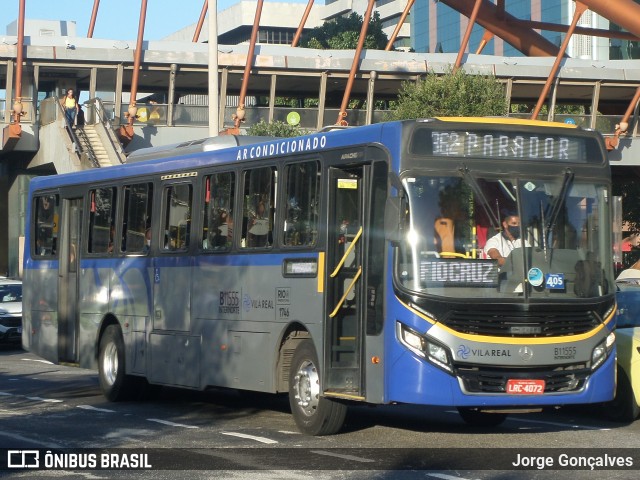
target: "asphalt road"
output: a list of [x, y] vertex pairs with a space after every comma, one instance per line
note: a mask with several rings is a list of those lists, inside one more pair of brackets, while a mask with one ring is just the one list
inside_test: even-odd
[[[0, 348], [0, 477], [23, 478], [87, 478], [194, 478], [311, 479], [430, 479], [453, 480], [530, 478], [539, 479], [636, 479], [640, 468], [640, 421], [626, 425], [606, 421], [597, 407], [575, 407], [509, 417], [502, 426], [492, 429], [474, 429], [463, 423], [454, 409], [431, 408], [400, 405], [376, 407], [360, 406], [350, 408], [345, 429], [338, 435], [312, 438], [299, 433], [290, 414], [286, 397], [224, 390], [201, 392], [162, 388], [149, 401], [110, 403], [101, 396], [95, 372], [52, 364], [18, 348]], [[36, 455], [41, 468], [36, 472], [32, 467]]]

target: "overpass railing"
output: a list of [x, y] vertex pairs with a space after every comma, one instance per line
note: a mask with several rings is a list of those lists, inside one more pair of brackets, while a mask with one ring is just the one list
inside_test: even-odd
[[[137, 125], [164, 126], [197, 126], [204, 127], [208, 126], [208, 105], [175, 105], [170, 109], [168, 104], [138, 105], [138, 116], [133, 123]], [[285, 107], [251, 106], [245, 106], [245, 127], [260, 122], [278, 121], [287, 122], [287, 116], [292, 112], [296, 112], [299, 117], [299, 126], [304, 129], [313, 130], [317, 128], [320, 109], [314, 107], [304, 108]], [[551, 119], [556, 122], [576, 124], [584, 128], [593, 128], [605, 135], [612, 135], [615, 130], [615, 126], [620, 123], [623, 115], [555, 114]], [[367, 121], [367, 114], [366, 109], [347, 109], [347, 120], [350, 126], [366, 125]], [[102, 101], [102, 112], [115, 125], [128, 123], [123, 112], [119, 119], [115, 119], [115, 107], [113, 102]], [[335, 121], [340, 108], [324, 108], [322, 125], [328, 125]], [[236, 106], [226, 106], [224, 110], [224, 118], [222, 128], [233, 125], [232, 115], [236, 113]], [[390, 110], [374, 110], [372, 114], [371, 123], [378, 123], [384, 121]], [[638, 126], [637, 115], [632, 120], [628, 134], [634, 137], [640, 136]], [[507, 115], [516, 118], [530, 118], [530, 113], [511, 113]], [[173, 116], [167, 115], [171, 111]]]

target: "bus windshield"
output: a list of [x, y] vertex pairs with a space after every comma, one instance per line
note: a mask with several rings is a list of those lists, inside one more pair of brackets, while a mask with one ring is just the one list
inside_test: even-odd
[[607, 260], [611, 245], [606, 226], [609, 222], [607, 185], [582, 181], [569, 170], [559, 177], [486, 178], [462, 168], [458, 174], [445, 176], [428, 175], [405, 176], [403, 182], [407, 195], [403, 229], [404, 234], [399, 251], [397, 275], [399, 286], [414, 293], [446, 297], [493, 298], [497, 297], [554, 299], [599, 297], [611, 293], [612, 278]]

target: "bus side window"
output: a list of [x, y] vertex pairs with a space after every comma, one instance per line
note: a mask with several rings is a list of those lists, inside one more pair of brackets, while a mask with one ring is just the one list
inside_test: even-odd
[[35, 198], [34, 208], [36, 212], [34, 243], [32, 250], [35, 256], [55, 256], [57, 253], [57, 242], [59, 214], [58, 195], [50, 195], [48, 196], [40, 196]]
[[283, 240], [285, 246], [313, 246], [317, 238], [319, 183], [318, 178], [319, 164], [315, 160], [303, 163], [290, 165], [286, 167], [286, 200], [283, 230]]
[[122, 230], [122, 243], [121, 250], [129, 254], [136, 254], [145, 253], [149, 250], [146, 244], [147, 231], [151, 226], [151, 217], [153, 194], [153, 186], [150, 182], [125, 186], [123, 190], [124, 196], [124, 210]]
[[225, 251], [229, 250], [232, 244], [233, 234], [233, 213], [232, 208], [234, 203], [235, 193], [235, 173], [225, 173], [215, 174], [205, 178], [205, 193], [203, 213], [203, 224], [202, 247], [205, 250], [216, 251]]
[[164, 212], [164, 223], [163, 227], [164, 233], [164, 241], [163, 248], [166, 250], [186, 250], [189, 246], [190, 236], [192, 198], [192, 188], [191, 184], [167, 185], [164, 190], [164, 200], [163, 204]]
[[244, 197], [241, 246], [252, 248], [268, 248], [273, 244], [272, 231], [274, 220], [274, 212], [277, 172], [275, 167], [264, 167], [251, 170], [245, 172], [244, 187]]
[[89, 192], [90, 201], [89, 232], [89, 238], [88, 253], [112, 253], [116, 251], [115, 240], [115, 233], [116, 191], [116, 187], [110, 187], [106, 188], [98, 188]]

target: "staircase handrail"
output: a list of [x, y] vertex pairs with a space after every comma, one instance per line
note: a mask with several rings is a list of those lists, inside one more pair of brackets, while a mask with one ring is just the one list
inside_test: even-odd
[[86, 101], [83, 105], [85, 105], [87, 110], [87, 114], [92, 113], [86, 117], [93, 118], [92, 124], [96, 124], [100, 123], [104, 126], [108, 133], [109, 141], [116, 152], [118, 152], [118, 156], [120, 163], [124, 163], [125, 153], [121, 143], [117, 141], [114, 131], [113, 125], [109, 117], [105, 113], [105, 109], [103, 101], [97, 96]]
[[59, 98], [57, 102], [56, 102], [58, 106], [56, 110], [58, 114], [61, 114], [64, 122], [64, 127], [72, 143], [74, 151], [78, 157], [79, 160], [82, 161], [82, 153], [86, 154], [93, 167], [97, 168], [101, 167], [92, 149], [88, 150], [83, 148], [82, 144], [72, 125], [70, 125], [67, 121], [64, 109], [62, 105], [62, 98]]

